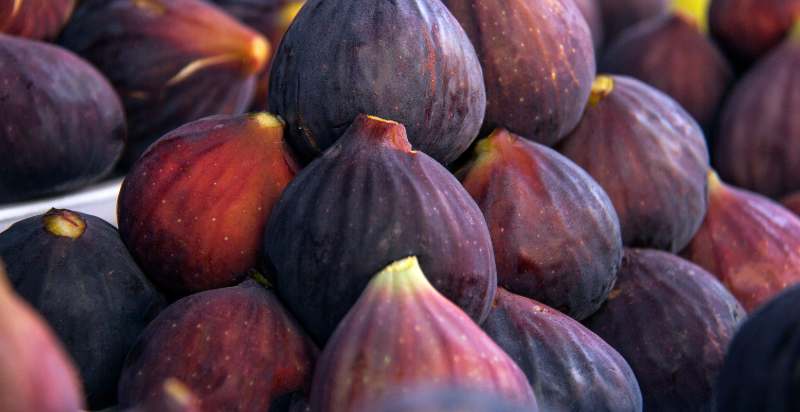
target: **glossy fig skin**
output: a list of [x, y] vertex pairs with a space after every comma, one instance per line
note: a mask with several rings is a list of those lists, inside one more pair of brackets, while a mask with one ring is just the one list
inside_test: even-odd
[[174, 295], [182, 295], [209, 289], [235, 285], [243, 280], [248, 271], [258, 267], [264, 229], [273, 206], [296, 172], [295, 162], [283, 139], [284, 126], [281, 120], [267, 113], [233, 116], [212, 116], [187, 124], [158, 140], [135, 164], [123, 183], [118, 201], [118, 218], [121, 236], [145, 272], [162, 289]]
[[3, 85], [3, 92], [0, 96], [0, 122], [4, 125], [0, 131], [0, 203], [14, 202], [80, 188], [98, 180], [110, 172], [123, 150], [126, 137], [126, 125], [121, 103], [106, 79], [86, 62], [68, 51], [41, 42], [0, 34], [0, 81]]
[[264, 68], [270, 53], [270, 45], [261, 35], [240, 23], [212, 4], [199, 0], [82, 0], [59, 40], [60, 44], [89, 60], [107, 76], [122, 99], [128, 117], [130, 142], [122, 162], [127, 167], [153, 142], [164, 134], [188, 122], [216, 114], [241, 114], [249, 107], [254, 93], [257, 74]]
[[626, 249], [616, 285], [604, 307], [584, 322], [589, 328], [618, 351], [627, 361], [637, 376], [644, 400], [644, 411], [707, 411], [711, 409], [712, 387], [721, 367], [726, 348], [745, 312], [733, 296], [710, 274], [701, 268], [676, 256], [661, 251], [641, 249]]
[[12, 35], [35, 39], [49, 40], [55, 38], [71, 15], [75, 6], [76, 0], [16, 0], [0, 2], [0, 32]]
[[264, 238], [265, 255], [276, 269], [275, 285], [279, 295], [317, 343], [324, 343], [357, 299], [373, 275], [392, 261], [415, 254], [436, 288], [459, 306], [479, 324], [487, 314], [497, 285], [496, 268], [490, 235], [480, 209], [452, 174], [430, 157], [420, 151], [412, 151], [402, 124], [360, 114], [339, 141], [322, 156], [304, 168], [285, 190], [272, 212]]
[[482, 66], [486, 87], [487, 103], [484, 129], [502, 128], [550, 147], [572, 130], [579, 121], [596, 72], [591, 33], [580, 11], [572, 1], [550, 0], [522, 0], [482, 2], [467, 0], [443, 0], [445, 4], [459, 21], [474, 45]]
[[306, 387], [310, 381], [316, 349], [291, 316], [281, 305], [274, 293], [250, 278], [237, 286], [201, 292], [181, 299], [164, 310], [145, 330], [128, 356], [119, 384], [120, 406], [125, 407], [146, 402], [158, 396], [163, 380], [172, 377], [181, 380], [197, 397], [203, 410], [248, 411], [267, 410], [272, 399]]
[[702, 222], [707, 206], [706, 174], [709, 169], [708, 152], [702, 131], [690, 115], [673, 100], [661, 92], [637, 80], [624, 76], [599, 76], [594, 85], [596, 91], [577, 129], [561, 143], [558, 150], [587, 171], [605, 190], [615, 207], [621, 226], [623, 242], [626, 246], [655, 248], [675, 252], [681, 250], [690, 240]]
[[611, 201], [597, 182], [573, 162], [551, 149], [499, 129], [477, 144], [474, 160], [457, 173], [465, 188], [481, 208], [490, 230], [498, 273], [498, 284], [513, 292], [539, 300], [579, 320], [583, 319], [595, 312], [605, 300], [615, 281], [623, 250], [619, 221]]
[[586, 20], [591, 32], [596, 56], [600, 53], [604, 40], [604, 31], [602, 13], [598, 0], [575, 0], [574, 2], [578, 7]]
[[741, 303], [750, 312], [786, 288], [800, 281], [800, 218], [773, 201], [760, 195], [733, 187], [719, 181], [715, 174], [709, 176], [709, 208], [703, 224], [682, 255], [715, 275]]
[[311, 0], [306, 3], [285, 35], [274, 58], [270, 79], [269, 108], [287, 121], [287, 139], [297, 155], [305, 162], [317, 157], [341, 136], [359, 113], [367, 113], [400, 122], [407, 127], [409, 139], [414, 148], [425, 153], [444, 164], [450, 163], [463, 153], [477, 136], [485, 114], [486, 96], [480, 64], [471, 43], [458, 23], [438, 0], [408, 0], [401, 2], [388, 2], [380, 0]]
[[430, 387], [426, 385], [425, 387], [415, 388], [405, 393], [398, 391], [363, 408], [358, 412], [530, 412], [529, 408], [514, 403], [495, 394], [481, 392], [471, 389], [456, 387], [438, 386]]
[[339, 325], [321, 354], [315, 369], [310, 398], [311, 409], [316, 412], [342, 412], [358, 410], [395, 391], [408, 390], [431, 384], [460, 386], [474, 390], [493, 393], [525, 406], [532, 411], [538, 411], [536, 399], [523, 373], [510, 357], [487, 336], [464, 312], [438, 292], [426, 278], [416, 257], [412, 256], [391, 263], [372, 278], [361, 296]]
[[614, 41], [617, 36], [626, 29], [648, 19], [667, 13], [670, 7], [670, 0], [595, 0], [599, 4], [603, 18], [603, 25], [605, 33], [606, 44]]
[[533, 388], [540, 408], [544, 411], [642, 411], [642, 397], [638, 383], [631, 368], [620, 354], [595, 334], [573, 319], [545, 305], [499, 288], [490, 315], [482, 325], [483, 330], [513, 359], [526, 375]]

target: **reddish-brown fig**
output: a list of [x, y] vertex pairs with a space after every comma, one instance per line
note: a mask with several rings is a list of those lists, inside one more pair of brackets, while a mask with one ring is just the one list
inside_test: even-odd
[[499, 285], [519, 294], [539, 300], [579, 320], [588, 316], [600, 307], [614, 283], [622, 254], [622, 243], [619, 223], [613, 204], [597, 182], [573, 162], [549, 148], [521, 138], [499, 128], [477, 144], [474, 158], [458, 173], [463, 185], [481, 208], [490, 230], [497, 267]]
[[600, 54], [604, 39], [604, 30], [602, 18], [602, 14], [598, 0], [575, 0], [575, 3], [578, 7], [586, 20], [591, 32], [596, 55]]
[[517, 134], [546, 145], [553, 145], [573, 129], [579, 120], [596, 72], [591, 33], [580, 11], [573, 1], [549, 0], [501, 0], [479, 2], [471, 0], [443, 0], [445, 4], [461, 24], [475, 47], [483, 69], [487, 100], [484, 129], [505, 128]]
[[183, 298], [167, 308], [147, 327], [128, 356], [119, 385], [120, 406], [127, 407], [148, 402], [159, 397], [164, 380], [173, 377], [179, 379], [194, 392], [202, 409], [209, 411], [266, 411], [272, 399], [307, 387], [310, 380], [316, 349], [271, 291], [266, 289], [254, 280], [247, 280], [238, 286], [202, 292]]
[[792, 284], [800, 282], [800, 218], [770, 199], [724, 184], [712, 171], [709, 175], [709, 208], [703, 224], [682, 255], [714, 274], [750, 312]]
[[531, 412], [537, 410], [535, 397], [522, 371], [465, 313], [434, 289], [421, 270], [416, 257], [412, 256], [392, 263], [374, 276], [355, 305], [343, 320], [321, 354], [314, 375], [311, 394], [311, 409], [317, 412], [346, 412], [358, 410], [394, 391], [411, 389], [425, 384], [452, 385], [497, 394], [511, 401], [526, 405]]
[[2, 0], [0, 4], [0, 32], [12, 35], [38, 39], [48, 40], [56, 37], [71, 15], [75, 6], [76, 0]]
[[783, 206], [797, 215], [800, 216], [800, 192], [796, 192], [781, 199], [781, 203]]
[[726, 349], [740, 321], [745, 315], [744, 310], [732, 295], [710, 274], [698, 266], [666, 252], [640, 249], [627, 249], [619, 272], [617, 285], [602, 308], [585, 322], [588, 327], [618, 351], [628, 362], [638, 379], [644, 401], [644, 411], [710, 411], [712, 404], [712, 388], [723, 362]]
[[670, 0], [596, 0], [599, 4], [603, 20], [603, 25], [605, 33], [605, 39], [607, 43], [614, 40], [624, 30], [640, 22], [667, 12], [669, 9]]
[[213, 116], [190, 123], [168, 134], [154, 144], [135, 164], [122, 185], [118, 202], [118, 218], [121, 237], [145, 273], [163, 290], [179, 295], [209, 289], [234, 285], [243, 279], [248, 270], [257, 267], [261, 248], [263, 232], [272, 208], [295, 173], [295, 164], [283, 139], [283, 123], [278, 117], [265, 113], [236, 116]]
[[579, 126], [559, 147], [560, 151], [587, 171], [604, 189], [613, 203], [619, 218], [625, 246], [648, 247], [675, 252], [681, 250], [690, 240], [701, 223], [707, 207], [706, 176], [709, 166], [707, 148], [702, 131], [690, 115], [673, 100], [661, 92], [637, 80], [623, 76], [598, 76], [593, 87], [592, 96]]

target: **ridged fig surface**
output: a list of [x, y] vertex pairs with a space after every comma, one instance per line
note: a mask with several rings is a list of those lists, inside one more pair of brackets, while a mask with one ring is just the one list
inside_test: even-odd
[[237, 116], [212, 116], [185, 125], [160, 139], [136, 162], [123, 183], [118, 201], [118, 220], [122, 238], [147, 275], [161, 288], [173, 294], [180, 295], [218, 287], [232, 286], [240, 282], [249, 270], [258, 267], [264, 229], [273, 206], [295, 174], [295, 163], [283, 140], [283, 124], [280, 119], [265, 113]]
[[482, 325], [483, 330], [513, 359], [526, 375], [533, 388], [540, 408], [544, 411], [590, 411], [642, 412], [642, 397], [638, 383], [631, 368], [622, 356], [598, 336], [570, 317], [535, 301], [499, 288], [490, 315]]
[[119, 99], [106, 79], [84, 60], [65, 50], [41, 42], [0, 34], [0, 81], [2, 88], [0, 95], [0, 168], [0, 203], [19, 201], [39, 196], [63, 192], [83, 187], [107, 175], [123, 151], [126, 137], [125, 117]]
[[48, 40], [56, 37], [71, 15], [76, 4], [76, 0], [5, 0], [0, 3], [0, 32], [12, 35], [36, 39], [43, 39]]
[[573, 133], [565, 139], [557, 149], [588, 172], [603, 188], [613, 203], [619, 218], [624, 245], [635, 247], [648, 247], [676, 252], [682, 249], [690, 240], [701, 223], [707, 209], [706, 177], [709, 165], [707, 148], [702, 131], [690, 115], [673, 100], [661, 92], [637, 80], [624, 76], [599, 76], [595, 83], [592, 97], [581, 122]]
[[713, 386], [721, 368], [726, 348], [745, 313], [740, 304], [713, 276], [701, 268], [676, 256], [661, 251], [638, 249], [627, 249], [616, 285], [605, 305], [584, 323], [618, 351], [627, 361], [637, 377], [644, 400], [644, 411], [711, 411]]
[[419, 388], [413, 388], [407, 391], [399, 390], [363, 408], [358, 412], [530, 412], [530, 408], [512, 402], [496, 394], [488, 393], [466, 388], [440, 385], [432, 387], [427, 385]]
[[373, 275], [392, 261], [411, 255], [419, 256], [421, 264], [434, 286], [479, 323], [486, 317], [496, 288], [496, 269], [490, 235], [480, 209], [454, 176], [424, 152], [412, 151], [401, 124], [360, 114], [340, 140], [322, 156], [304, 168], [288, 186], [272, 212], [265, 236], [265, 255], [276, 268], [276, 290], [318, 344], [324, 342], [357, 299]]
[[345, 412], [359, 410], [395, 390], [409, 390], [430, 384], [458, 386], [499, 395], [510, 401], [522, 404], [530, 411], [538, 410], [534, 394], [523, 373], [510, 357], [487, 336], [465, 313], [434, 289], [420, 268], [417, 258], [412, 256], [392, 263], [374, 276], [356, 303], [338, 327], [323, 351], [315, 368], [310, 401], [311, 409], [317, 412]]
[[501, 0], [477, 2], [470, 0], [443, 0], [445, 4], [461, 24], [475, 47], [483, 69], [487, 100], [485, 128], [501, 127], [532, 140], [548, 145], [553, 145], [573, 129], [580, 119], [596, 71], [591, 33], [580, 11], [573, 1], [549, 0]]
[[586, 20], [591, 32], [596, 56], [603, 47], [604, 37], [604, 31], [602, 15], [599, 2], [598, 0], [574, 0], [575, 4], [577, 5], [583, 16]]
[[622, 32], [626, 29], [642, 21], [667, 13], [670, 5], [670, 0], [594, 0], [600, 5], [605, 33], [605, 38], [607, 43], [613, 41]]
[[309, 161], [333, 145], [359, 113], [367, 113], [397, 121], [405, 125], [412, 146], [447, 165], [461, 155], [476, 137], [484, 117], [486, 96], [480, 65], [471, 43], [456, 20], [438, 0], [385, 1], [381, 0], [308, 0], [285, 35], [274, 58], [270, 79], [269, 108], [287, 120], [287, 138], [291, 146], [304, 161]]
[[240, 285], [198, 293], [181, 299], [164, 310], [145, 330], [129, 354], [119, 384], [120, 406], [127, 407], [147, 402], [160, 396], [162, 385], [167, 378], [179, 378], [195, 395], [204, 411], [267, 411], [272, 399], [306, 387], [310, 381], [316, 349], [274, 294], [253, 280], [247, 280]]
[[498, 283], [509, 290], [545, 303], [579, 320], [588, 316], [598, 309], [613, 286], [622, 255], [622, 242], [619, 223], [613, 204], [598, 183], [577, 165], [553, 150], [510, 133], [501, 128], [477, 144], [473, 160], [458, 173], [463, 185], [481, 208], [490, 230], [498, 273]]

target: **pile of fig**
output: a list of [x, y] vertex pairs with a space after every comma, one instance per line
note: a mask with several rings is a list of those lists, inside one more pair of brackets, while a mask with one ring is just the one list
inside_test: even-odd
[[[485, 412], [800, 411], [800, 3], [793, 0], [0, 0], [0, 217], [25, 214], [0, 233], [0, 412]], [[121, 180], [110, 223], [57, 198], [114, 177]]]

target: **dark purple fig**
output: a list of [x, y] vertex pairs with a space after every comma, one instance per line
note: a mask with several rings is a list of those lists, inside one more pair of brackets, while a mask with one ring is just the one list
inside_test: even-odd
[[781, 203], [783, 206], [797, 215], [800, 216], [800, 192], [795, 192], [781, 199]]
[[530, 299], [516, 295], [499, 288], [490, 315], [482, 326], [483, 330], [520, 366], [534, 389], [538, 404], [543, 411], [612, 411], [621, 412], [642, 411], [642, 397], [637, 380], [631, 368], [620, 354], [595, 334], [579, 323], [566, 315]]
[[626, 246], [655, 248], [675, 252], [681, 250], [690, 240], [701, 223], [707, 209], [706, 175], [709, 169], [708, 153], [702, 130], [686, 111], [665, 94], [637, 80], [624, 76], [598, 76], [593, 87], [592, 95], [579, 127], [558, 147], [561, 152], [587, 171], [604, 189], [613, 203], [620, 220], [623, 242]]
[[0, 410], [11, 412], [35, 411], [40, 412], [72, 412], [83, 409], [83, 399], [77, 371], [58, 340], [42, 318], [22, 299], [15, 294], [7, 278], [1, 261], [0, 264]]
[[428, 155], [411, 149], [402, 124], [360, 114], [344, 135], [322, 156], [304, 168], [288, 186], [273, 210], [265, 234], [265, 254], [276, 268], [276, 290], [317, 343], [324, 343], [357, 299], [373, 275], [392, 261], [415, 254], [435, 287], [479, 323], [486, 317], [497, 285], [496, 268], [490, 235], [480, 209], [454, 176]]
[[598, 55], [601, 48], [602, 48], [604, 39], [604, 31], [601, 8], [598, 0], [575, 0], [574, 2], [578, 7], [586, 20], [591, 32], [596, 55]]
[[474, 45], [482, 65], [487, 97], [485, 129], [500, 127], [548, 146], [554, 144], [572, 130], [578, 122], [590, 91], [592, 81], [596, 73], [591, 33], [580, 11], [572, 1], [506, 0], [485, 1], [461, 0], [443, 0], [445, 4], [461, 24]]
[[185, 383], [196, 396], [202, 409], [210, 411], [266, 411], [272, 400], [282, 395], [306, 388], [310, 381], [316, 349], [271, 291], [267, 290], [254, 280], [248, 280], [237, 286], [202, 292], [181, 299], [164, 310], [145, 330], [127, 357], [119, 385], [120, 406], [126, 407], [144, 403], [158, 397], [161, 386], [167, 378], [174, 377]]
[[130, 409], [126, 409], [120, 412], [201, 412], [200, 406], [200, 402], [191, 390], [183, 383], [179, 380], [174, 378], [167, 378], [163, 383], [158, 394], [143, 404]]
[[360, 409], [360, 412], [530, 412], [530, 408], [512, 402], [496, 394], [478, 391], [472, 389], [457, 387], [446, 387], [438, 386], [432, 387], [425, 385], [424, 387], [414, 388], [406, 391], [400, 390]]
[[270, 45], [261, 35], [238, 22], [218, 8], [202, 0], [82, 0], [59, 40], [61, 44], [86, 58], [107, 75], [121, 97], [127, 113], [131, 143], [122, 161], [127, 167], [153, 142], [162, 135], [188, 122], [214, 114], [240, 114], [249, 107], [254, 93], [257, 75], [264, 67], [270, 55]]
[[267, 112], [249, 115], [208, 117], [185, 125], [158, 140], [135, 164], [123, 183], [118, 201], [118, 220], [122, 238], [147, 275], [162, 289], [176, 296], [209, 289], [235, 285], [243, 279], [247, 272], [258, 265], [264, 231], [271, 209], [295, 173], [294, 161], [283, 140], [283, 122]]
[[497, 268], [499, 285], [519, 294], [536, 299], [580, 320], [594, 313], [606, 298], [614, 283], [622, 254], [622, 243], [618, 218], [607, 195], [592, 177], [568, 159], [549, 148], [521, 138], [499, 128], [477, 144], [474, 158], [459, 173], [463, 184], [482, 210], [490, 231]]
[[368, 113], [398, 121], [407, 126], [410, 141], [415, 148], [446, 164], [461, 155], [476, 137], [484, 117], [486, 97], [480, 64], [471, 43], [458, 23], [439, 0], [405, 0], [400, 2], [377, 0], [309, 0], [286, 33], [274, 58], [270, 79], [269, 108], [287, 121], [287, 141], [301, 159], [309, 161], [333, 145], [359, 113]]
[[595, 0], [599, 4], [603, 18], [603, 25], [605, 33], [605, 39], [607, 43], [614, 40], [624, 30], [640, 22], [668, 12], [670, 4], [670, 0]]
[[34, 197], [73, 190], [94, 182], [108, 174], [121, 154], [125, 143], [125, 118], [119, 99], [106, 79], [86, 62], [68, 51], [40, 42], [0, 34], [0, 80], [2, 87], [0, 94], [0, 167], [0, 203], [26, 200]]
[[703, 224], [682, 255], [715, 275], [741, 303], [750, 312], [792, 284], [800, 282], [800, 218], [770, 199], [725, 184], [712, 172], [709, 176], [709, 208]]
[[29, 218], [16, 223], [0, 235], [0, 257], [6, 262], [10, 279], [17, 292], [25, 299], [45, 318], [62, 341], [79, 368], [89, 407], [99, 410], [116, 402], [116, 383], [119, 378], [125, 357], [139, 335], [165, 304], [165, 300], [137, 266], [113, 226], [96, 217], [66, 210], [53, 209], [46, 214]]
[[12, 35], [38, 39], [51, 39], [56, 37], [71, 15], [75, 6], [76, 0], [2, 0], [0, 4], [0, 32]]
[[757, 63], [735, 86], [721, 114], [720, 127], [714, 141], [713, 154], [715, 165], [721, 177], [735, 185], [775, 198], [800, 190], [800, 151], [795, 149], [800, 143], [800, 47], [800, 20], [795, 32], [780, 46]]
[[626, 249], [616, 286], [605, 305], [586, 321], [586, 325], [618, 351], [628, 362], [638, 379], [644, 401], [644, 411], [707, 411], [711, 409], [712, 388], [721, 367], [726, 348], [739, 322], [745, 315], [744, 310], [732, 295], [710, 274], [698, 266], [666, 252], [652, 250]]
[[408, 391], [428, 384], [460, 386], [471, 390], [496, 394], [510, 401], [525, 405], [530, 412], [538, 410], [534, 395], [522, 371], [465, 313], [443, 296], [431, 285], [420, 267], [416, 257], [412, 256], [392, 263], [373, 277], [356, 303], [339, 325], [320, 356], [315, 370], [310, 399], [311, 409], [316, 412], [344, 412], [358, 410], [395, 391]]

